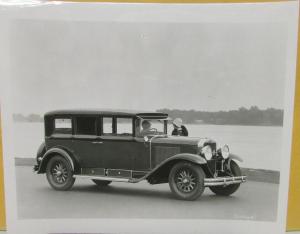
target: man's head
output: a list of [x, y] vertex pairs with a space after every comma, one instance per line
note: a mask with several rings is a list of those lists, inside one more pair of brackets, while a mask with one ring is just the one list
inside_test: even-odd
[[151, 123], [149, 121], [145, 120], [142, 122], [142, 126], [143, 130], [145, 130], [150, 129], [151, 125]]
[[182, 119], [180, 118], [175, 118], [173, 121], [173, 125], [178, 128], [180, 128], [182, 125]]

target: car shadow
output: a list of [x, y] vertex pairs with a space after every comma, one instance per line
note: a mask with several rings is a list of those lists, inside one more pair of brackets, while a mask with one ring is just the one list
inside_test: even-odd
[[100, 187], [102, 186], [92, 185], [80, 185], [78, 186], [74, 186], [71, 191], [77, 192], [88, 193], [95, 193], [112, 195], [117, 196], [121, 196], [142, 197], [150, 197], [165, 198], [169, 199], [174, 196], [172, 195], [171, 191], [159, 191], [155, 189], [151, 190], [150, 189], [146, 189], [127, 187], [121, 187], [112, 185], [106, 186]]
[[[137, 198], [138, 197], [144, 198], [159, 199], [176, 200], [185, 202], [187, 201], [180, 200], [175, 197], [170, 190], [160, 190], [151, 188], [151, 189], [138, 188], [128, 187], [121, 187], [112, 185], [106, 186], [101, 187], [96, 185], [77, 185], [79, 186], [74, 186], [70, 192], [95, 193], [103, 194], [113, 196], [128, 196]], [[232, 202], [238, 201], [241, 199], [236, 196], [219, 196], [209, 192], [206, 192], [196, 200], [208, 202], [213, 201], [213, 202], [224, 201], [224, 200]], [[206, 187], [206, 191], [209, 189]]]

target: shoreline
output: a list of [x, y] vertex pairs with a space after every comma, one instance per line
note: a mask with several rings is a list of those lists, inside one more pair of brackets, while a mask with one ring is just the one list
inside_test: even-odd
[[[209, 126], [232, 126], [249, 127], [274, 127], [283, 128], [283, 125], [251, 125], [244, 124], [246, 125], [236, 124], [223, 124], [205, 123], [184, 123], [184, 125], [200, 125]], [[44, 122], [42, 121], [13, 121], [13, 123], [19, 124], [27, 124], [29, 123], [34, 124], [44, 124]]]

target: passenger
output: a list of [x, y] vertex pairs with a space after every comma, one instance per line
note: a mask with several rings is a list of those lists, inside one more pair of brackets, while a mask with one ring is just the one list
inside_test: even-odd
[[182, 119], [180, 118], [176, 118], [173, 120], [173, 124], [174, 130], [172, 131], [172, 135], [177, 136], [188, 136], [188, 131], [186, 127], [182, 124]]

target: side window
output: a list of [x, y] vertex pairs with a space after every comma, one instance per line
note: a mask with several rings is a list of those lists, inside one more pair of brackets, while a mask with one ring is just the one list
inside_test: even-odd
[[113, 118], [111, 117], [103, 117], [103, 135], [113, 135]]
[[131, 136], [133, 135], [132, 128], [132, 118], [117, 118], [117, 135], [124, 136]]
[[54, 119], [54, 128], [53, 133], [68, 134], [72, 134], [72, 122], [71, 118], [58, 118]]
[[75, 131], [77, 135], [97, 135], [97, 129], [96, 125], [97, 119], [96, 117], [77, 117], [76, 120], [76, 131]]

